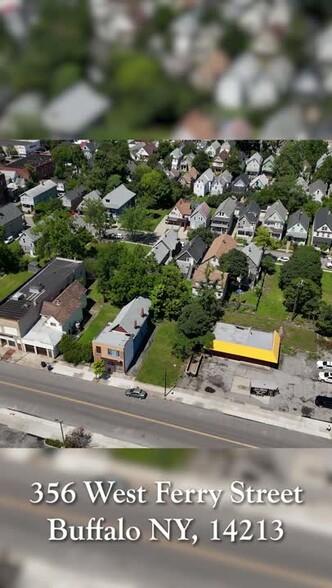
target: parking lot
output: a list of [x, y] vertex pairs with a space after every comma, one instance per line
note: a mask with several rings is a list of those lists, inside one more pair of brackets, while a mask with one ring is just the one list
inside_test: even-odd
[[[184, 375], [178, 384], [197, 390], [204, 390], [208, 388], [215, 390], [213, 398], [218, 397], [240, 402], [247, 402], [263, 406], [267, 409], [290, 413], [314, 418], [332, 423], [332, 409], [319, 408], [315, 406], [315, 398], [319, 395], [332, 397], [332, 384], [318, 381], [318, 374], [319, 370], [316, 365], [316, 360], [311, 359], [305, 354], [299, 353], [293, 356], [283, 356], [278, 370], [262, 367], [218, 357], [204, 357], [198, 377], [194, 378]], [[232, 388], [235, 376], [241, 376], [249, 381], [256, 380], [268, 382], [279, 387], [279, 394], [273, 397], [260, 398], [254, 395], [242, 396], [235, 394]], [[323, 352], [318, 359], [332, 359], [332, 353]]]

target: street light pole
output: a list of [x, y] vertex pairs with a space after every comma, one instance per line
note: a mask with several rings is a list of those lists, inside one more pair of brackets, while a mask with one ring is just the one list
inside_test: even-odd
[[59, 423], [60, 425], [61, 434], [62, 438], [63, 444], [65, 444], [65, 438], [63, 428], [63, 421], [56, 418], [55, 421]]

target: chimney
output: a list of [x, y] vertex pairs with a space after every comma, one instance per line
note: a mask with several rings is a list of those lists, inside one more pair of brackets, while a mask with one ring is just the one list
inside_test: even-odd
[[142, 306], [141, 311], [140, 315], [141, 313], [141, 317], [144, 317], [145, 315], [144, 309]]
[[134, 321], [134, 328], [137, 329], [138, 328], [138, 324], [136, 318]]

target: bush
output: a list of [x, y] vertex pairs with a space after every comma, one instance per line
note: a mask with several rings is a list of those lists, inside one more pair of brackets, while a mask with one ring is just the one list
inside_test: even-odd
[[92, 348], [91, 343], [80, 343], [73, 338], [70, 348], [66, 349], [64, 353], [64, 360], [75, 365], [82, 363], [91, 363], [93, 355], [92, 354]]
[[64, 448], [86, 448], [90, 444], [92, 436], [90, 432], [88, 432], [82, 427], [78, 427], [73, 430], [70, 434], [66, 435], [65, 439]]

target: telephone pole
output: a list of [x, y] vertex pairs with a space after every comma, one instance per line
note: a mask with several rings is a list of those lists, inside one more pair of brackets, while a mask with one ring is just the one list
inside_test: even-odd
[[292, 315], [291, 319], [292, 321], [294, 320], [297, 309], [298, 301], [304, 282], [302, 278], [298, 285], [298, 289], [296, 297], [294, 303]]

